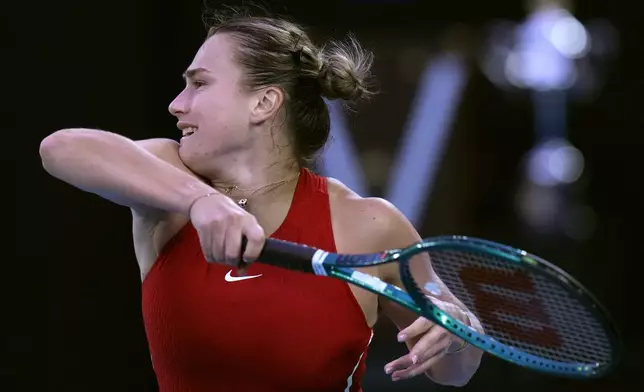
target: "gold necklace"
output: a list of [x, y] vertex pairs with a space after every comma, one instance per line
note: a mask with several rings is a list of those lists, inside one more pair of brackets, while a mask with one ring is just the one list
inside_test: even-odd
[[[236, 201], [239, 206], [247, 210], [248, 202], [248, 198], [249, 198], [255, 195], [260, 191], [270, 187], [271, 188], [262, 193], [266, 193], [275, 189], [280, 186], [292, 181], [299, 177], [300, 174], [299, 171], [297, 175], [288, 179], [282, 180], [268, 184], [254, 190], [248, 189], [241, 189], [236, 185], [225, 187], [219, 186], [226, 195], [230, 195], [235, 190], [243, 192], [252, 191], [249, 195]], [[213, 187], [217, 188], [217, 184], [213, 184]]]

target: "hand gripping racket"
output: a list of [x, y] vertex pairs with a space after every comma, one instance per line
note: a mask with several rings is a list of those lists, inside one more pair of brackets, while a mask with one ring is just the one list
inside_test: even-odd
[[[257, 262], [317, 275], [338, 278], [387, 298], [440, 325], [453, 334], [484, 351], [506, 361], [531, 369], [569, 378], [599, 378], [613, 370], [619, 358], [620, 342], [616, 328], [607, 312], [588, 290], [563, 270], [540, 258], [521, 250], [493, 242], [467, 236], [446, 236], [425, 239], [404, 249], [394, 249], [372, 254], [337, 254], [298, 244], [269, 238]], [[432, 302], [431, 297], [440, 295], [440, 285], [429, 280], [427, 258], [418, 256], [423, 253], [429, 255], [433, 269], [448, 289], [478, 317], [484, 330], [482, 334], [453, 318]], [[397, 261], [404, 287], [400, 288], [353, 268], [373, 266]]]

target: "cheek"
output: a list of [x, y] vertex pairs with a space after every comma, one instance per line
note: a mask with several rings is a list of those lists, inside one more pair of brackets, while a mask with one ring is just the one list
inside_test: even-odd
[[194, 108], [198, 111], [200, 119], [206, 122], [210, 125], [220, 123], [225, 123], [233, 114], [236, 106], [234, 100], [228, 97], [224, 94], [212, 92], [209, 92], [200, 96], [195, 99]]
[[209, 109], [206, 113], [208, 123], [210, 129], [214, 129], [217, 133], [244, 132], [248, 126], [248, 117], [244, 107], [240, 102], [232, 100], [225, 102], [218, 102]]
[[216, 155], [220, 148], [217, 138], [206, 134], [202, 134], [200, 135], [194, 135], [181, 141], [179, 152], [179, 156], [182, 161], [188, 168], [197, 173], [203, 171], [204, 167], [212, 156]]

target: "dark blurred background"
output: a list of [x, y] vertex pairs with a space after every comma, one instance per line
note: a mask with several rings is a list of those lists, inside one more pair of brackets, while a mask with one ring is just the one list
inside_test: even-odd
[[[640, 254], [637, 250], [643, 216], [640, 165], [642, 118], [638, 103], [642, 86], [639, 40], [643, 28], [625, 1], [423, 1], [348, 0], [342, 1], [277, 1], [266, 3], [273, 12], [285, 13], [308, 25], [319, 40], [352, 32], [376, 55], [374, 70], [380, 95], [349, 112], [334, 106], [333, 139], [316, 170], [339, 178], [365, 195], [386, 196], [408, 215], [423, 236], [446, 234], [473, 235], [522, 247], [558, 264], [584, 283], [611, 311], [623, 334], [625, 353], [617, 373], [593, 382], [567, 381], [526, 371], [488, 356], [465, 391], [570, 391], [643, 391], [644, 384], [637, 373], [643, 344], [641, 323], [635, 319], [641, 308]], [[129, 211], [51, 179], [41, 168], [38, 152], [39, 140], [59, 128], [79, 126], [107, 129], [135, 139], [179, 136], [166, 106], [183, 87], [182, 74], [205, 36], [202, 1], [134, 1], [86, 2], [67, 0], [45, 3], [23, 3], [24, 11], [7, 20], [17, 42], [15, 55], [5, 52], [7, 85], [16, 85], [16, 93], [5, 93], [16, 128], [7, 122], [16, 182], [16, 255], [5, 259], [3, 328], [2, 391], [156, 391], [141, 318], [139, 277], [131, 243]], [[383, 372], [384, 364], [405, 353], [388, 321], [380, 321], [368, 357], [369, 369], [364, 381], [365, 392], [386, 391], [448, 390], [422, 378], [393, 383]]]

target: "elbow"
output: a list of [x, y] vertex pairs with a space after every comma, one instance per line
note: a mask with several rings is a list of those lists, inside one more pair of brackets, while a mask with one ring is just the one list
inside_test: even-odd
[[70, 138], [73, 137], [73, 130], [59, 130], [49, 135], [42, 140], [39, 147], [39, 152], [40, 156], [43, 161], [48, 161], [53, 159], [57, 156], [60, 156], [62, 152], [66, 147]]
[[47, 171], [51, 173], [51, 171], [63, 158], [68, 157], [73, 153], [76, 142], [80, 133], [80, 130], [74, 129], [64, 129], [55, 132], [49, 135], [42, 140], [39, 147], [39, 153], [43, 167]]

